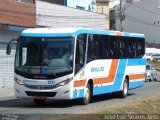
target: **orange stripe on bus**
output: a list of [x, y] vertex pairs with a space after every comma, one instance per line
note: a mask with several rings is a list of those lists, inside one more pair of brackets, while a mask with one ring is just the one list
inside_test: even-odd
[[113, 82], [115, 77], [118, 64], [118, 59], [113, 59], [111, 65], [110, 71], [109, 72], [109, 76], [104, 78], [98, 78], [94, 79], [94, 84], [100, 84]]
[[85, 86], [86, 82], [86, 80], [77, 80], [79, 81], [74, 81], [74, 87], [80, 87]]
[[129, 75], [129, 79], [131, 80], [140, 79], [144, 79], [145, 78], [145, 74], [135, 74], [133, 75]]
[[116, 36], [122, 36], [122, 32], [116, 32]]

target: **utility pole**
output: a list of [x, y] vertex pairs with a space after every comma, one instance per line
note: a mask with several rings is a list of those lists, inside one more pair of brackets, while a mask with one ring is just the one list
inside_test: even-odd
[[125, 18], [124, 11], [124, 7], [123, 9], [124, 3], [124, 1], [122, 0], [120, 0], [120, 31], [122, 32], [124, 29], [124, 23], [123, 22]]

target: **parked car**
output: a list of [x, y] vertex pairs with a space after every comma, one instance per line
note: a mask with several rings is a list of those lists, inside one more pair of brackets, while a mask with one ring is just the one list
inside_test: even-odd
[[156, 70], [152, 65], [148, 64], [146, 66], [146, 81], [156, 81], [157, 79], [157, 74]]
[[160, 82], [160, 69], [156, 69], [156, 81], [159, 82]]
[[151, 57], [153, 53], [146, 53], [146, 61], [151, 61], [152, 58]]
[[160, 60], [160, 54], [158, 53], [154, 53], [156, 54], [152, 54], [151, 56], [151, 60], [152, 62], [155, 58], [156, 59]]

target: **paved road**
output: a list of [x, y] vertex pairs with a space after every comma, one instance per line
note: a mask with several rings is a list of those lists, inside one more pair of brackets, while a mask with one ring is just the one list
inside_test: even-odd
[[122, 103], [140, 98], [141, 98], [159, 93], [160, 93], [160, 82], [146, 82], [145, 85], [137, 89], [131, 90], [130, 89], [129, 94], [127, 98], [125, 99], [121, 99], [114, 96], [116, 95], [110, 94], [102, 95], [94, 97], [92, 101], [89, 105], [84, 106], [77, 103], [77, 101], [56, 101], [50, 100], [46, 101], [46, 104], [40, 107], [34, 104], [32, 100], [33, 99], [24, 99], [6, 98], [4, 99], [0, 98], [0, 114], [7, 114], [5, 113], [14, 114], [40, 114], [38, 115], [47, 114], [79, 114], [92, 113], [96, 110], [98, 109], [100, 110], [102, 108], [120, 103]]

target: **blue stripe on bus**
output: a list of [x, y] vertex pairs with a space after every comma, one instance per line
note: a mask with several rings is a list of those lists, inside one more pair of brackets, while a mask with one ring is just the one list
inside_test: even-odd
[[124, 31], [123, 36], [130, 37], [131, 37], [131, 34], [126, 32], [125, 33]]
[[93, 34], [100, 34], [104, 35], [115, 34], [115, 32], [111, 31], [101, 31], [89, 30], [85, 29], [87, 30], [77, 30], [76, 32], [72, 33], [23, 33], [22, 31], [21, 36], [30, 37], [63, 37], [74, 36], [78, 36], [80, 34], [85, 34], [83, 33], [90, 34], [88, 33]]
[[[21, 36], [30, 37], [65, 37], [74, 36], [78, 36], [80, 34], [86, 34], [84, 33], [89, 34], [93, 34], [108, 35], [114, 35], [114, 36], [116, 35], [116, 31], [112, 31], [98, 30], [100, 31], [96, 30], [98, 31], [95, 30], [81, 29], [78, 30], [72, 33], [25, 33], [23, 32], [22, 31]], [[129, 33], [125, 32], [121, 35], [131, 37], [144, 38], [144, 36], [142, 35], [136, 35]]]
[[112, 34], [112, 35], [116, 33], [114, 31], [110, 31], [100, 30], [99, 31], [93, 30], [89, 30], [85, 29], [87, 30], [81, 29], [73, 33], [73, 36], [77, 36], [77, 35], [85, 33], [88, 34], [97, 34], [104, 35], [108, 35]]
[[84, 89], [79, 89], [77, 90], [73, 90], [73, 99], [82, 98], [84, 97]]
[[115, 90], [118, 91], [120, 90], [120, 88], [125, 76], [124, 76], [126, 68], [127, 60], [128, 59], [121, 59], [120, 61], [116, 75], [115, 81], [114, 85], [115, 83]]
[[140, 59], [128, 59], [128, 63], [127, 66], [132, 66], [141, 65], [145, 65], [146, 63], [146, 59], [142, 58]]
[[134, 82], [130, 82], [129, 85], [129, 89], [134, 89], [142, 86], [143, 84], [144, 86], [145, 80], [141, 81], [137, 81], [135, 80]]
[[139, 35], [126, 32], [125, 33], [124, 31], [123, 36], [130, 37], [145, 38], [144, 35], [140, 35], [139, 33]]
[[117, 71], [115, 78], [114, 83], [113, 85], [109, 85], [97, 87], [94, 87], [93, 94], [94, 95], [102, 94], [118, 91], [120, 91], [121, 84], [124, 78], [124, 75], [126, 67], [127, 59], [123, 59], [119, 60], [119, 63]]
[[74, 34], [70, 33], [21, 33], [21, 36], [28, 37], [66, 37], [71, 36]]
[[142, 35], [140, 35], [132, 34], [132, 37], [141, 38], [146, 38]]

